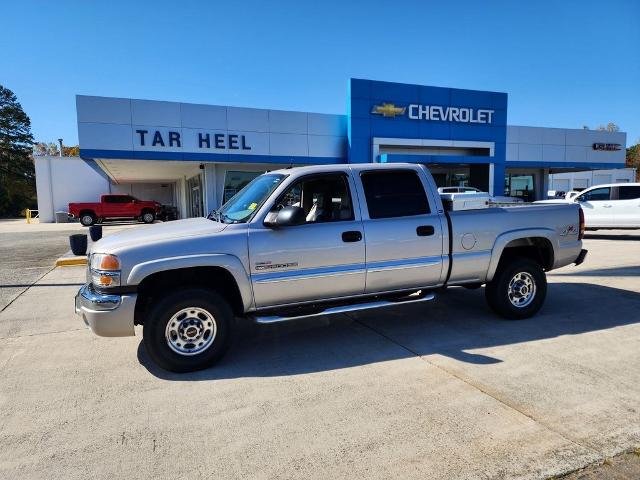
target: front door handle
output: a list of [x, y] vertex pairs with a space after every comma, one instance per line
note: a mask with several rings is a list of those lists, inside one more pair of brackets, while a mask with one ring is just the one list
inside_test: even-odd
[[362, 240], [362, 233], [359, 231], [347, 231], [342, 233], [342, 238], [343, 242], [357, 242], [361, 240]]
[[606, 204], [602, 206], [605, 208], [610, 208], [613, 206], [610, 204]]
[[430, 225], [423, 225], [417, 227], [416, 232], [418, 236], [430, 236], [434, 235], [435, 231], [434, 227]]

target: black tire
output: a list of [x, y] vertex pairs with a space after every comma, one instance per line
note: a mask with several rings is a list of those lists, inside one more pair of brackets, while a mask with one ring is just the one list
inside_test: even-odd
[[143, 211], [141, 217], [140, 216], [141, 221], [147, 224], [150, 224], [154, 222], [156, 218], [155, 213], [151, 211]]
[[97, 219], [96, 215], [94, 213], [90, 212], [84, 212], [80, 214], [80, 223], [84, 226], [90, 226], [96, 223]]
[[[497, 313], [507, 319], [514, 320], [528, 318], [536, 314], [543, 305], [546, 295], [547, 287], [546, 274], [540, 265], [531, 259], [520, 257], [513, 257], [502, 260], [492, 281], [485, 286], [485, 297], [490, 307]], [[536, 288], [530, 299], [527, 294], [531, 291], [531, 283]], [[514, 279], [515, 283], [510, 292], [510, 283]], [[515, 280], [516, 275], [521, 277]], [[520, 306], [515, 304], [522, 302]]]
[[[152, 307], [144, 319], [143, 330], [143, 342], [146, 350], [152, 360], [163, 369], [180, 373], [195, 371], [211, 367], [223, 356], [229, 346], [234, 319], [232, 310], [228, 303], [216, 292], [205, 288], [183, 288], [175, 291], [162, 299]], [[168, 324], [177, 313], [192, 308], [201, 310], [213, 317], [215, 328], [212, 341], [202, 352], [196, 353], [197, 345], [189, 343], [182, 343], [182, 349], [187, 349], [189, 345], [195, 345], [190, 354], [180, 353], [174, 350], [182, 339], [177, 335], [173, 341], [169, 340]], [[173, 319], [173, 325], [178, 324], [172, 331], [179, 330], [181, 325], [186, 324], [184, 331], [185, 335], [192, 328], [189, 324], [190, 320], [205, 322], [209, 319], [188, 313], [181, 319]]]

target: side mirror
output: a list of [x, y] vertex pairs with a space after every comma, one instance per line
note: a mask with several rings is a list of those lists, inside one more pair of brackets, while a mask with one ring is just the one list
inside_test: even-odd
[[303, 208], [295, 206], [287, 206], [278, 211], [276, 215], [269, 220], [265, 220], [265, 225], [271, 228], [277, 228], [301, 225], [306, 223], [306, 215]]

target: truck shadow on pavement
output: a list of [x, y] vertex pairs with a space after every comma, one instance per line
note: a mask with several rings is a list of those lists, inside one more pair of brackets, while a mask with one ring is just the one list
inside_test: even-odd
[[591, 232], [587, 231], [583, 237], [587, 240], [609, 240], [636, 241], [640, 240], [640, 235], [635, 233], [617, 234], [589, 233]]
[[471, 290], [451, 288], [427, 304], [399, 306], [378, 311], [304, 320], [263, 326], [241, 321], [234, 342], [224, 358], [214, 368], [187, 374], [176, 374], [160, 369], [150, 361], [141, 342], [138, 348], [138, 360], [153, 376], [172, 381], [199, 381], [253, 377], [288, 376], [342, 369], [369, 364], [434, 354], [446, 356], [459, 361], [481, 365], [499, 363], [502, 359], [472, 351], [482, 349], [597, 331], [640, 322], [640, 293], [587, 283], [550, 283], [546, 302], [541, 311], [532, 319], [517, 321], [503, 320], [490, 311], [484, 300], [483, 289]]
[[552, 277], [556, 276], [560, 277], [564, 276], [581, 277], [640, 277], [640, 266], [626, 266], [622, 267], [617, 267], [593, 269], [576, 271], [565, 271], [553, 272], [548, 275]]

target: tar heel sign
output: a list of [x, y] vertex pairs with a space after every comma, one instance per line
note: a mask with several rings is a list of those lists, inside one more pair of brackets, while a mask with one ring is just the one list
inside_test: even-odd
[[408, 106], [397, 106], [392, 103], [384, 103], [380, 105], [374, 105], [371, 111], [372, 114], [393, 118], [399, 116], [406, 116], [411, 120], [420, 120], [450, 122], [480, 124], [491, 124], [493, 120], [493, 115], [495, 111], [490, 109], [478, 109], [467, 107], [459, 107], [432, 105], [409, 104]]
[[182, 131], [175, 131], [164, 129], [159, 129], [137, 128], [135, 131], [135, 140], [138, 148], [143, 150], [148, 148], [153, 150], [165, 148], [172, 149], [185, 149], [190, 151], [194, 150], [198, 151], [229, 152], [238, 151], [238, 153], [252, 150], [251, 143], [245, 134], [238, 134], [227, 132], [221, 132], [199, 131], [189, 130], [188, 132]]

